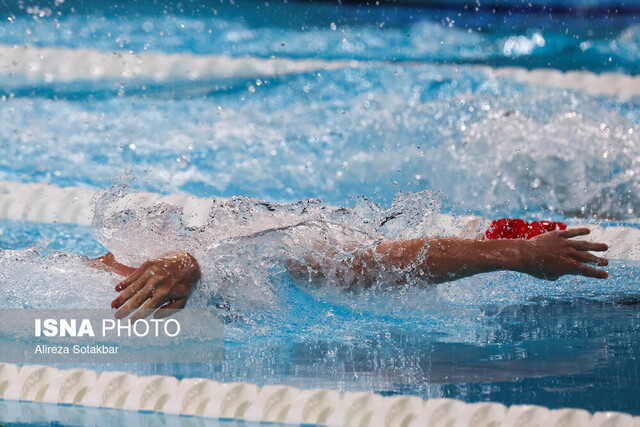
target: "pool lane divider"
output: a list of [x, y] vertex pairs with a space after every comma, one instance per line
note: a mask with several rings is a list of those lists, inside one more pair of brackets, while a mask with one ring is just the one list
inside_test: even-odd
[[[533, 405], [514, 405], [510, 407], [493, 402], [466, 403], [460, 400], [437, 398], [426, 400], [413, 396], [400, 395], [388, 396], [365, 392], [340, 392], [327, 389], [303, 389], [282, 385], [267, 385], [260, 387], [254, 384], [238, 382], [224, 383], [202, 378], [185, 378], [181, 380], [171, 376], [139, 376], [124, 372], [109, 371], [101, 373], [87, 369], [59, 369], [51, 366], [31, 365], [20, 366], [12, 364], [0, 363], [0, 418], [5, 422], [63, 422], [70, 406], [78, 409], [75, 421], [82, 422], [82, 409], [93, 408], [137, 411], [141, 415], [156, 414], [263, 423], [282, 423], [292, 425], [306, 425], [376, 427], [413, 427], [436, 426], [471, 427], [485, 426], [518, 427], [540, 426], [551, 427], [640, 427], [640, 417], [618, 412], [597, 412], [593, 414], [581, 409], [550, 409]], [[37, 402], [48, 405], [46, 411], [29, 415], [29, 411], [7, 411], [9, 402]], [[58, 420], [55, 407], [62, 413]]]
[[[0, 181], [0, 219], [7, 219], [30, 222], [90, 225], [92, 221], [94, 201], [99, 193], [90, 188], [74, 186], [64, 187], [48, 184], [32, 183], [28, 184], [12, 181]], [[182, 207], [184, 225], [195, 227], [206, 225], [214, 199], [200, 198], [186, 194], [164, 195], [148, 192], [135, 192], [113, 201], [109, 206], [109, 213], [132, 207], [147, 207], [159, 203], [167, 203]], [[591, 234], [583, 238], [606, 243], [611, 247], [604, 255], [610, 259], [640, 260], [640, 228], [625, 226], [602, 226], [590, 224], [577, 224], [569, 227], [584, 226], [591, 229]], [[445, 214], [435, 215], [427, 232], [432, 236], [454, 236], [468, 238], [479, 238], [489, 225], [491, 220], [476, 216], [453, 216]]]
[[[389, 64], [389, 62], [372, 60], [331, 60], [280, 58], [232, 57], [221, 55], [196, 55], [187, 53], [133, 52], [124, 50], [107, 52], [94, 49], [53, 46], [45, 47], [21, 44], [15, 45], [0, 44], [0, 68], [6, 74], [10, 74], [18, 86], [24, 83], [45, 85], [75, 82], [104, 82], [157, 84], [237, 79], [261, 79], [294, 74], [336, 69], [369, 67], [373, 64]], [[478, 65], [471, 65], [467, 67], [485, 73], [488, 79], [504, 78], [524, 83], [586, 92], [595, 95], [615, 96], [623, 100], [630, 100], [640, 95], [640, 77], [616, 72], [596, 73], [588, 71], [572, 71], [564, 72], [549, 68], [542, 68], [531, 70], [519, 67], [493, 67]], [[425, 65], [418, 61], [396, 61], [393, 65], [404, 66]], [[464, 65], [444, 65], [430, 64], [434, 67], [463, 69]]]
[[132, 82], [150, 82], [155, 84], [214, 80], [270, 78], [292, 74], [299, 74], [315, 71], [357, 67], [359, 61], [345, 60], [298, 59], [286, 58], [261, 58], [249, 56], [235, 57], [220, 55], [199, 55], [187, 53], [135, 52], [126, 50], [114, 51], [104, 51], [93, 49], [55, 46], [43, 47], [23, 44], [15, 45], [0, 44], [0, 67], [5, 74], [10, 74], [20, 82], [25, 80], [30, 83], [41, 84], [102, 81], [123, 83]]
[[640, 96], [640, 77], [614, 72], [596, 73], [582, 70], [568, 71], [562, 71], [551, 68], [526, 69], [521, 67], [492, 67], [474, 64], [474, 68], [482, 71], [491, 79], [503, 78], [516, 81], [520, 83], [531, 85], [551, 87], [567, 90], [582, 91], [594, 95], [614, 96], [624, 101], [628, 101]]

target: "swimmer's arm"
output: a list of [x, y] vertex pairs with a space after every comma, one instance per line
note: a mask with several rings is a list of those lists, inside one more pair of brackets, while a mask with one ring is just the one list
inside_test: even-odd
[[87, 260], [92, 267], [115, 273], [121, 276], [128, 276], [134, 272], [136, 268], [127, 266], [116, 261], [115, 257], [111, 252], [109, 252], [102, 256]]
[[485, 241], [454, 238], [428, 239], [417, 239], [382, 243], [365, 255], [365, 261], [362, 273], [366, 276], [372, 274], [365, 269], [394, 268], [412, 272], [432, 283], [441, 283], [481, 273], [499, 270], [511, 270], [529, 274], [535, 277], [552, 280], [566, 274], [573, 274], [604, 279], [608, 277], [606, 272], [586, 264], [594, 264], [602, 267], [609, 263], [606, 259], [593, 255], [588, 251], [607, 251], [607, 244], [576, 240], [568, 240], [573, 237], [589, 234], [589, 230], [584, 228], [544, 233], [530, 240], [491, 240]]
[[172, 310], [184, 308], [193, 286], [201, 278], [201, 272], [197, 261], [190, 253], [179, 251], [145, 262], [116, 286], [116, 291], [122, 291], [120, 295], [111, 303], [112, 308], [120, 309], [114, 314], [118, 318], [123, 318], [134, 312], [131, 321], [147, 317], [155, 311], [155, 318], [164, 317], [171, 314]]

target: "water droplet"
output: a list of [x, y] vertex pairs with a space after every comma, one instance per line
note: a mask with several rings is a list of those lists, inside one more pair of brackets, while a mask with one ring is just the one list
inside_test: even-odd
[[183, 155], [176, 159], [180, 168], [186, 168], [190, 160], [189, 156]]

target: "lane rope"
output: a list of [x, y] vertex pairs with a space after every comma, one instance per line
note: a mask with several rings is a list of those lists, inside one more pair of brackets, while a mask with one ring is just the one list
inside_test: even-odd
[[[12, 181], [0, 181], [0, 218], [14, 220], [31, 222], [90, 225], [93, 217], [93, 199], [97, 191], [84, 187], [61, 187], [49, 184], [33, 183], [28, 184]], [[183, 207], [183, 221], [190, 226], [206, 226], [213, 200], [185, 194], [165, 195], [147, 192], [130, 193], [109, 207], [114, 210], [124, 209], [127, 205], [148, 206], [163, 202]], [[640, 260], [640, 229], [626, 226], [602, 226], [589, 224], [571, 226], [585, 226], [592, 230], [591, 235], [584, 237], [592, 240], [607, 243], [611, 248], [603, 255], [611, 259]], [[486, 218], [470, 216], [456, 217], [445, 214], [437, 214], [429, 231], [434, 236], [454, 236], [470, 238], [477, 238], [479, 230], [485, 231], [490, 221]]]
[[[415, 396], [399, 395], [385, 397], [376, 393], [354, 392], [341, 393], [330, 389], [303, 389], [282, 385], [267, 385], [260, 387], [254, 384], [240, 382], [224, 383], [202, 378], [185, 378], [181, 380], [171, 376], [139, 376], [124, 372], [108, 371], [101, 373], [87, 369], [59, 369], [51, 366], [33, 365], [20, 366], [0, 362], [0, 399], [6, 407], [7, 401], [40, 402], [48, 404], [43, 421], [41, 411], [17, 410], [0, 410], [4, 422], [64, 422], [69, 420], [69, 406], [85, 409], [73, 412], [74, 421], [83, 424], [95, 423], [96, 413], [87, 412], [85, 408], [111, 408], [148, 414], [153, 413], [253, 422], [282, 423], [293, 425], [305, 425], [379, 427], [408, 427], [441, 426], [472, 427], [482, 426], [521, 427], [537, 426], [558, 427], [636, 427], [640, 425], [640, 417], [618, 412], [597, 412], [593, 414], [581, 409], [550, 409], [533, 405], [514, 405], [510, 407], [492, 402], [468, 403], [458, 400], [439, 398], [424, 400]], [[113, 413], [99, 412], [104, 422], [113, 421]]]
[[[30, 45], [12, 45], [0, 44], [0, 69], [12, 76], [12, 84], [50, 84], [54, 82], [70, 83], [75, 81], [110, 82], [152, 82], [158, 84], [170, 82], [189, 82], [216, 79], [270, 78], [283, 75], [298, 74], [314, 71], [365, 67], [382, 61], [330, 60], [277, 58], [231, 57], [220, 55], [198, 55], [183, 53], [112, 51], [107, 52], [94, 49], [62, 47], [58, 46], [42, 47]], [[583, 91], [591, 94], [614, 96], [627, 101], [640, 95], [640, 77], [613, 72], [596, 74], [588, 71], [562, 71], [545, 68], [530, 70], [519, 67], [496, 67], [472, 65], [472, 69], [481, 70], [490, 78], [507, 78], [523, 83]], [[422, 64], [415, 61], [402, 61], [395, 64], [409, 66]], [[432, 65], [436, 67], [452, 67], [448, 65]]]

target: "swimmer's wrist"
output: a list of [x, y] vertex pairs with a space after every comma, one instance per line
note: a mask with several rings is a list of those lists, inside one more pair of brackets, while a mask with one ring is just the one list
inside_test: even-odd
[[169, 258], [173, 258], [189, 270], [190, 274], [190, 278], [192, 282], [195, 282], [201, 278], [201, 272], [199, 264], [197, 260], [194, 256], [189, 253], [185, 251], [178, 251], [169, 254], [165, 256], [165, 259]]
[[518, 245], [519, 256], [517, 260], [517, 266], [514, 270], [525, 273], [530, 274], [534, 273], [537, 268], [537, 252], [535, 244], [529, 240], [519, 239], [514, 239], [513, 242]]
[[509, 239], [505, 240], [481, 241], [482, 246], [486, 245], [484, 252], [486, 257], [484, 266], [479, 272], [502, 270], [507, 270], [528, 273], [533, 263], [532, 258], [533, 249], [529, 241], [521, 239]]
[[201, 270], [198, 262], [194, 256], [187, 252], [183, 251], [182, 252], [186, 258], [192, 264], [194, 273], [195, 273], [195, 277], [194, 281], [200, 280], [201, 276]]

